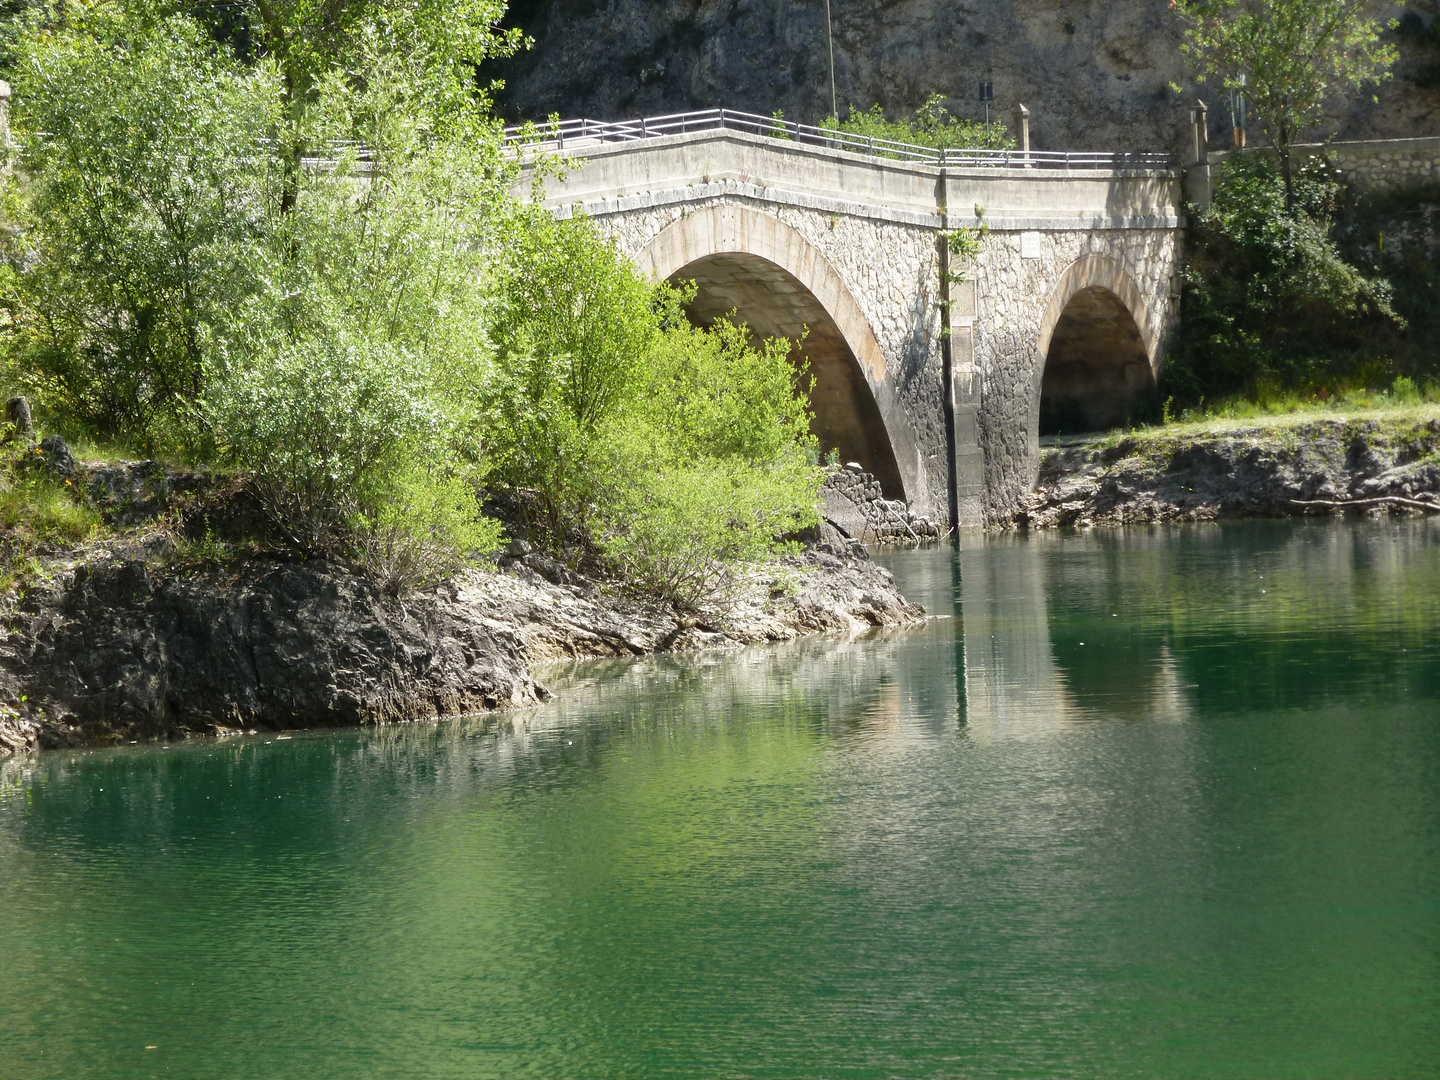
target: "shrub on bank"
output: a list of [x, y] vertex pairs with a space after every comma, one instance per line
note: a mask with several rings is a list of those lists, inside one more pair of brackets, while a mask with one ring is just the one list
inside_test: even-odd
[[1168, 363], [1162, 393], [1183, 406], [1233, 395], [1256, 396], [1329, 384], [1332, 388], [1380, 378], [1383, 385], [1395, 377], [1393, 367], [1378, 359], [1370, 347], [1377, 332], [1400, 322], [1393, 309], [1391, 284], [1380, 276], [1368, 276], [1342, 256], [1333, 235], [1344, 192], [1336, 174], [1323, 160], [1306, 164], [1295, 176], [1295, 208], [1286, 211], [1284, 184], [1268, 155], [1236, 154], [1226, 162], [1209, 208], [1193, 216], [1179, 339]]
[[648, 283], [587, 220], [544, 218], [520, 235], [500, 264], [496, 334], [500, 356], [485, 392], [495, 480], [530, 493], [538, 535], [557, 555], [596, 556], [632, 583], [685, 607], [723, 594], [736, 564], [774, 552], [785, 535], [816, 522], [819, 479], [808, 401], [785, 341], [755, 342], [744, 328], [722, 320], [709, 329], [692, 326], [684, 315], [685, 292]]

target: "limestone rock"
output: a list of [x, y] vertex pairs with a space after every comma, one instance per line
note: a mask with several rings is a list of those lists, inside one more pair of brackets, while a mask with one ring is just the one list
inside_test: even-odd
[[42, 747], [175, 738], [240, 730], [320, 727], [395, 722], [538, 704], [551, 695], [531, 673], [531, 665], [566, 658], [733, 647], [818, 633], [847, 633], [924, 621], [924, 610], [903, 600], [887, 570], [837, 549], [815, 549], [755, 570], [726, 607], [681, 617], [666, 606], [607, 591], [571, 571], [546, 577], [531, 566], [534, 554], [512, 561], [508, 571], [475, 569], [432, 591], [397, 599], [340, 566], [256, 558], [230, 568], [184, 571], [133, 555], [133, 545], [118, 557], [101, 557], [37, 583], [20, 597], [11, 597], [0, 637], [0, 756]]
[[[977, 83], [993, 82], [995, 116], [1008, 120], [1016, 101], [1030, 107], [1033, 145], [1045, 149], [1181, 150], [1186, 144], [1189, 104], [1200, 96], [1209, 101], [1212, 149], [1230, 146], [1229, 120], [1222, 93], [1194, 83], [1178, 50], [1184, 27], [1163, 0], [1131, 0], [1110, 4], [1078, 4], [1064, 0], [909, 0], [831, 0], [839, 107], [882, 103], [893, 115], [914, 110], [931, 91], [949, 95], [958, 115], [983, 120]], [[520, 26], [537, 40], [534, 48], [486, 70], [508, 82], [500, 103], [512, 117], [541, 120], [550, 114], [618, 119], [721, 106], [768, 116], [779, 107], [788, 119], [815, 124], [830, 112], [824, 6], [777, 0], [709, 2], [690, 0], [522, 0], [511, 5], [506, 24]], [[1435, 47], [1400, 37], [1401, 59], [1394, 79], [1329, 105], [1331, 131], [1346, 139], [1440, 135], [1440, 91], [1421, 86]], [[1402, 12], [1399, 5], [1375, 4], [1374, 14], [1387, 22]], [[1434, 17], [1433, 1], [1406, 6]]]
[[1247, 426], [1166, 438], [1127, 437], [1052, 448], [1044, 452], [1038, 488], [1021, 499], [1010, 524], [1033, 528], [1249, 517], [1280, 517], [1304, 514], [1375, 513], [1426, 513], [1428, 507], [1440, 508], [1440, 419], [1421, 422], [1326, 420], [1269, 428]]

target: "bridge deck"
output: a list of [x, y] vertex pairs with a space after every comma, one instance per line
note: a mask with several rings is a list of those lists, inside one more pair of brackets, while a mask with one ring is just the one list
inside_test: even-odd
[[[819, 143], [784, 140], [726, 127], [712, 126], [695, 132], [654, 134], [635, 140], [572, 135], [561, 149], [558, 141], [523, 144], [527, 167], [543, 156], [574, 163], [563, 176], [543, 179], [543, 203], [563, 212], [577, 209], [596, 218], [724, 196], [938, 229], [985, 226], [993, 230], [1086, 230], [1182, 227], [1181, 168], [1166, 157], [1143, 165], [1119, 155], [1108, 165], [1032, 168], [1018, 154], [994, 157], [985, 165], [907, 161]], [[530, 191], [530, 167], [517, 192]]]

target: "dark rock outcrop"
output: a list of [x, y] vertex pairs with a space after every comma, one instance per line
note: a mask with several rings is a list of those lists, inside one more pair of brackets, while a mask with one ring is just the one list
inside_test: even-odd
[[62, 436], [52, 435], [41, 440], [39, 448], [44, 457], [45, 466], [52, 472], [60, 476], [70, 476], [77, 471], [77, 463], [69, 446]]
[[385, 722], [535, 703], [547, 696], [514, 651], [444, 591], [398, 602], [364, 579], [327, 564], [247, 563], [235, 571], [179, 575], [135, 559], [119, 558], [84, 564], [28, 591], [12, 608], [0, 652], [0, 690], [13, 710], [39, 726], [32, 736], [41, 746], [157, 738], [255, 728], [277, 729]]
[[120, 556], [91, 558], [11, 598], [0, 638], [0, 755], [36, 748], [157, 739], [237, 731], [386, 723], [537, 704], [550, 694], [530, 673], [530, 664], [570, 657], [713, 648], [920, 622], [924, 611], [901, 598], [888, 571], [840, 549], [821, 548], [781, 560], [753, 573], [722, 609], [682, 616], [665, 606], [614, 593], [532, 553], [508, 558], [508, 571], [473, 569], [441, 588], [397, 599], [340, 566], [255, 558], [225, 569], [185, 570], [133, 553], [144, 545], [128, 544]]

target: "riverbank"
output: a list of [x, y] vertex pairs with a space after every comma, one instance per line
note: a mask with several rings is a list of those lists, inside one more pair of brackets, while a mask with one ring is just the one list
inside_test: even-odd
[[103, 541], [52, 551], [0, 599], [0, 755], [54, 747], [172, 739], [232, 732], [388, 723], [534, 705], [551, 696], [529, 666], [558, 658], [712, 649], [920, 622], [924, 612], [901, 597], [890, 574], [833, 531], [803, 551], [751, 569], [724, 600], [688, 614], [628, 593], [620, 582], [591, 580], [517, 542], [491, 565], [473, 567], [439, 587], [396, 598], [342, 565], [281, 559], [257, 552], [216, 556], [186, 535], [212, 537], [245, 528], [243, 499], [224, 480], [142, 463], [82, 467], [72, 476], [115, 527]]
[[1336, 416], [1296, 415], [1253, 420], [1199, 422], [1144, 429], [1087, 440], [1065, 440], [1042, 448], [1039, 482], [1007, 525], [1011, 527], [1042, 528], [1260, 517], [1420, 514], [1440, 510], [1440, 408], [1429, 406]]

